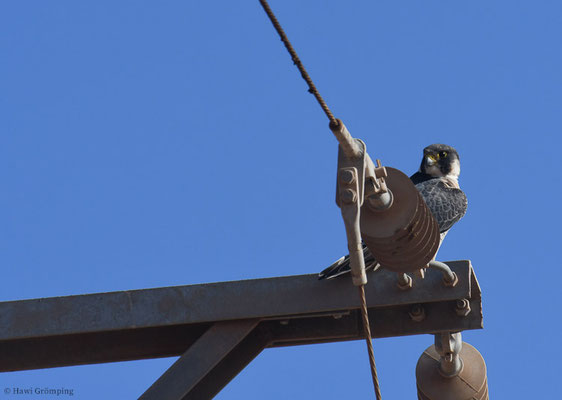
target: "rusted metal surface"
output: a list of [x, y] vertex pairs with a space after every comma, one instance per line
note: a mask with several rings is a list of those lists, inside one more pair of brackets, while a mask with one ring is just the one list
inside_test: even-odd
[[[271, 336], [266, 345], [272, 347], [358, 339], [362, 339], [362, 326], [356, 290], [346, 278], [320, 282], [315, 274], [274, 278], [63, 297], [0, 303], [0, 371], [8, 371], [162, 357], [181, 355], [202, 336], [214, 322], [257, 318], [264, 319], [257, 328]], [[477, 329], [482, 327], [480, 291], [469, 261], [456, 261], [447, 263], [460, 279], [455, 287], [444, 287], [440, 271], [428, 270], [425, 279], [413, 276], [413, 287], [405, 291], [397, 288], [397, 274], [383, 270], [371, 274], [369, 283], [365, 287], [371, 321], [372, 337], [382, 337]], [[427, 317], [421, 322], [413, 322], [408, 314], [412, 304], [422, 304]], [[457, 315], [456, 307], [458, 299], [469, 299], [471, 312], [463, 317]]]
[[456, 311], [458, 316], [467, 316], [471, 311], [470, 305], [470, 301], [467, 299], [459, 299], [461, 300], [457, 300]]
[[[65, 335], [201, 323], [235, 319], [262, 318], [360, 308], [356, 290], [345, 278], [319, 282], [316, 274], [293, 276], [138, 290], [27, 300], [11, 302], [0, 302], [0, 341], [57, 335]], [[371, 275], [372, 279], [365, 288], [369, 307], [379, 307], [435, 301], [454, 300], [470, 296], [469, 276], [470, 270], [469, 261], [454, 261], [447, 264], [463, 278], [457, 287], [447, 288], [442, 285], [441, 273], [428, 274], [424, 280], [415, 279], [414, 290], [402, 291], [396, 287], [396, 274], [382, 270]]]
[[211, 399], [260, 353], [266, 347], [270, 340], [269, 332], [262, 328], [261, 323], [238, 345], [211, 371], [181, 400], [202, 400]]
[[410, 317], [412, 321], [419, 322], [423, 321], [425, 319], [426, 315], [424, 307], [420, 304], [416, 304], [411, 307], [409, 312], [408, 314]]
[[41, 337], [0, 341], [0, 372], [36, 369], [133, 360], [177, 356], [181, 354], [203, 334], [210, 324], [192, 324], [166, 327], [165, 329], [158, 328], [132, 329], [113, 331], [98, 331], [93, 333], [52, 335]]
[[[198, 384], [226, 357], [257, 327], [259, 319], [248, 320], [228, 321], [214, 323], [188, 350], [139, 398], [143, 400], [183, 399], [195, 390]], [[234, 375], [238, 374], [237, 370]]]

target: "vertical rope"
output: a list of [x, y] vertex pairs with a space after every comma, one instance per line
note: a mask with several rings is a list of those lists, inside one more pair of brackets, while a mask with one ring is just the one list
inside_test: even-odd
[[375, 395], [377, 400], [381, 400], [381, 394], [376, 367], [373, 347], [371, 334], [365, 295], [364, 284], [358, 287], [361, 303], [361, 311], [366, 342], [367, 344], [370, 366], [373, 384], [374, 385]]

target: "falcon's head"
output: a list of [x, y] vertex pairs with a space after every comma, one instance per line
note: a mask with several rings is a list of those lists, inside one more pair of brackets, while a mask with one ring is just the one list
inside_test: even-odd
[[457, 151], [452, 147], [442, 144], [433, 144], [424, 148], [423, 153], [424, 153], [420, 168], [420, 172], [424, 173], [433, 177], [445, 177], [453, 180], [457, 182], [460, 172], [460, 160]]

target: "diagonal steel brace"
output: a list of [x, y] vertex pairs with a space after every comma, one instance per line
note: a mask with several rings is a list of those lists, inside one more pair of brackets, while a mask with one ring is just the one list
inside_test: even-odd
[[[163, 399], [180, 400], [208, 399], [214, 396], [219, 391], [241, 370], [267, 346], [267, 340], [257, 341], [253, 338], [249, 341], [253, 349], [243, 348], [245, 358], [241, 359], [239, 354], [235, 358], [239, 365], [232, 365], [234, 360], [230, 360], [230, 365], [219, 365], [224, 361], [241, 346], [243, 342], [258, 325], [261, 319], [251, 319], [247, 320], [223, 321], [214, 324], [139, 398], [143, 400], [159, 400]], [[234, 370], [234, 374], [228, 372], [224, 369]]]

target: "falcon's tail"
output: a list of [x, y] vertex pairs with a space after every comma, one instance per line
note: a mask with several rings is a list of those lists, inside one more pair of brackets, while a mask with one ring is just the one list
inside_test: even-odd
[[[318, 274], [318, 280], [331, 279], [350, 272], [351, 269], [349, 255], [346, 255], [338, 260]], [[372, 270], [376, 270], [380, 268], [380, 264], [376, 261], [367, 247], [363, 244], [363, 255], [364, 255], [366, 271]]]

